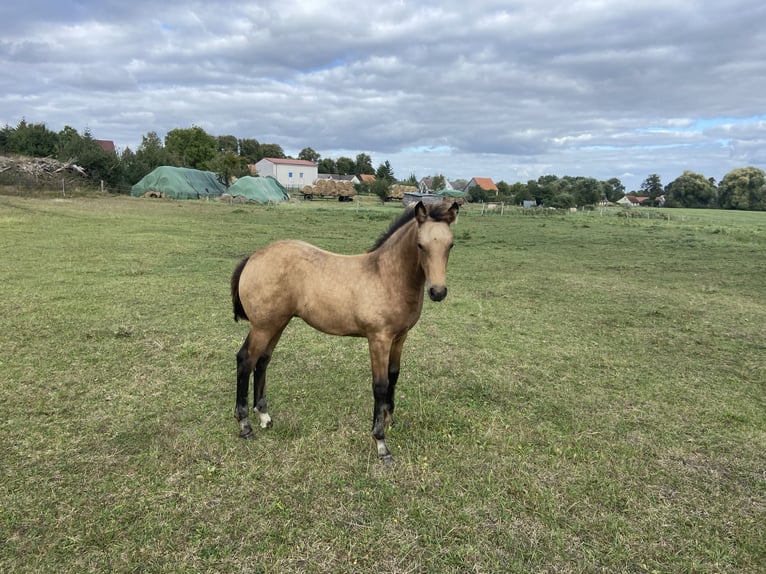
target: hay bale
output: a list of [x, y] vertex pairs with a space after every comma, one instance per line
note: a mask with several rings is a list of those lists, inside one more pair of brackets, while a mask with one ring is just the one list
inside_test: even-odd
[[415, 186], [409, 186], [400, 184], [396, 184], [391, 186], [388, 197], [392, 199], [403, 199], [405, 193], [417, 193], [419, 189]]

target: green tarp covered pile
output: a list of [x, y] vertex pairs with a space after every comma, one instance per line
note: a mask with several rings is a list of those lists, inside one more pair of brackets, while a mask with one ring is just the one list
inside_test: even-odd
[[465, 199], [466, 195], [464, 192], [456, 190], [448, 189], [443, 189], [433, 192], [433, 193], [442, 197], [449, 197], [461, 199]]
[[[227, 195], [241, 200], [252, 201], [263, 204], [270, 203], [278, 203], [289, 199], [289, 196], [285, 188], [275, 179], [271, 177], [258, 177], [246, 176], [238, 179], [234, 184], [230, 186], [226, 193]], [[226, 195], [223, 199], [227, 199]]]
[[153, 170], [132, 187], [131, 195], [137, 197], [147, 196], [152, 197], [164, 197], [178, 199], [191, 199], [214, 198], [221, 196], [226, 190], [225, 186], [219, 181], [216, 173], [188, 168], [162, 166]]

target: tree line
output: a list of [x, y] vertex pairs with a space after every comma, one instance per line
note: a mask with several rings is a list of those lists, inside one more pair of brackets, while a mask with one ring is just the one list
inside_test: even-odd
[[[238, 138], [233, 135], [213, 136], [198, 126], [172, 129], [162, 139], [154, 130], [146, 133], [135, 151], [128, 148], [117, 153], [105, 152], [87, 128], [83, 133], [68, 125], [58, 132], [51, 131], [42, 123], [29, 123], [24, 118], [15, 126], [5, 125], [0, 131], [0, 152], [37, 157], [51, 157], [80, 165], [94, 182], [102, 182], [114, 191], [125, 191], [157, 167], [165, 165], [213, 171], [226, 186], [234, 179], [251, 173], [248, 166], [266, 157], [287, 158], [280, 144], [260, 142], [252, 138]], [[742, 167], [727, 173], [719, 183], [692, 171], [687, 171], [664, 187], [657, 173], [649, 175], [641, 185], [641, 190], [629, 193], [646, 197], [645, 204], [678, 207], [766, 210], [766, 172], [756, 167]], [[617, 177], [602, 181], [591, 177], [544, 175], [535, 180], [510, 184], [503, 181], [497, 183], [497, 194], [475, 187], [468, 191], [467, 199], [474, 202], [501, 201], [519, 204], [527, 200], [544, 207], [565, 208], [617, 201], [627, 194], [625, 187]], [[298, 158], [316, 163], [320, 174], [375, 175], [375, 182], [361, 184], [359, 189], [385, 197], [391, 184], [418, 185], [415, 173], [402, 180], [397, 180], [391, 165], [387, 160], [374, 167], [369, 154], [359, 153], [354, 157], [324, 158], [309, 146], [298, 153]], [[439, 173], [431, 181], [443, 186], [445, 178]]]

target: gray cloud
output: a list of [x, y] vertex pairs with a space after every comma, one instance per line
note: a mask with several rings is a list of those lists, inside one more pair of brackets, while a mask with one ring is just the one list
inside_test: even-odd
[[619, 177], [633, 189], [650, 173], [659, 173], [666, 184], [687, 168], [718, 179], [735, 167], [765, 164], [766, 131], [763, 95], [766, 83], [766, 7], [756, 0], [663, 2], [525, 0], [512, 3], [483, 0], [471, 2], [267, 1], [254, 4], [229, 2], [117, 2], [32, 0], [19, 7], [0, 7], [0, 122], [14, 124], [24, 117], [58, 130], [67, 124], [135, 149], [144, 133], [198, 125], [214, 134], [232, 134], [281, 144], [289, 154], [309, 145], [327, 157], [367, 152], [376, 164], [388, 158], [399, 176], [443, 173], [450, 178], [487, 176], [512, 182], [545, 174]]

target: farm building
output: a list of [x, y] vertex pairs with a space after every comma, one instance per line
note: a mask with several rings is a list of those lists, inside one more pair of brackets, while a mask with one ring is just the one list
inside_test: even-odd
[[630, 207], [640, 206], [649, 198], [629, 195], [624, 195], [619, 201], [618, 199], [616, 203], [623, 206]]
[[499, 191], [496, 185], [491, 178], [475, 177], [470, 180], [463, 191], [467, 192], [476, 187], [478, 187], [483, 190], [489, 193], [494, 193], [494, 195], [498, 195]]
[[[423, 177], [418, 183], [418, 191], [425, 194], [430, 193], [433, 189], [435, 177]], [[451, 183], [444, 177], [444, 187], [441, 189], [446, 189], [450, 190], [454, 189]]]
[[297, 190], [306, 185], [311, 185], [317, 180], [318, 174], [318, 167], [316, 163], [304, 160], [273, 158], [263, 158], [255, 164], [255, 168], [259, 176], [268, 177], [272, 177], [288, 190]]

